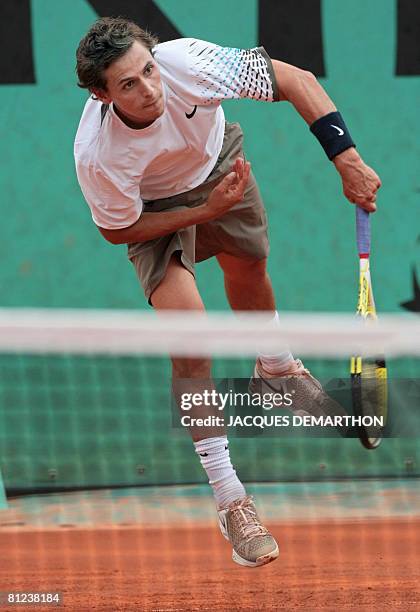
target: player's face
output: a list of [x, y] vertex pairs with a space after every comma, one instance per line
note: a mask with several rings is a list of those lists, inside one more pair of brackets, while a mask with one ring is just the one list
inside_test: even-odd
[[152, 123], [163, 113], [164, 103], [161, 80], [158, 66], [148, 49], [136, 40], [127, 52], [120, 58], [114, 62], [106, 69], [105, 74], [107, 85], [107, 92], [97, 92], [98, 97], [106, 103], [112, 102], [121, 116], [136, 127], [146, 127]]

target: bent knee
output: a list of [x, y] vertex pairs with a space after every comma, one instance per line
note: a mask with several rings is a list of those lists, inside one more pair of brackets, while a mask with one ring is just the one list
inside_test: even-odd
[[221, 259], [220, 263], [226, 277], [240, 281], [248, 281], [252, 279], [258, 280], [266, 275], [267, 271], [267, 258], [259, 259], [252, 259], [230, 258], [228, 259]]

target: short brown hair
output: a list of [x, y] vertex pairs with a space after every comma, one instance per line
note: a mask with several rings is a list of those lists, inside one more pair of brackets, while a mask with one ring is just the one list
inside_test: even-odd
[[156, 37], [140, 27], [135, 23], [123, 17], [104, 17], [97, 20], [82, 39], [79, 44], [76, 54], [77, 63], [76, 68], [78, 79], [78, 86], [82, 88], [106, 90], [107, 85], [103, 72], [110, 66], [112, 62], [121, 57], [129, 50], [135, 40], [139, 42], [151, 52], [153, 48], [159, 41]]

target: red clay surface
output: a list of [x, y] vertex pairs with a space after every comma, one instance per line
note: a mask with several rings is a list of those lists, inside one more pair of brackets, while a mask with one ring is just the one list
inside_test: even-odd
[[[288, 524], [270, 527], [280, 544], [280, 558], [273, 563], [258, 569], [242, 568], [231, 561], [229, 545], [215, 528], [167, 528], [151, 529], [117, 528], [106, 530], [68, 529], [28, 532], [18, 530], [0, 533], [0, 590], [39, 591], [61, 591], [64, 601], [62, 608], [79, 612], [91, 610], [130, 611], [138, 610], [171, 611], [302, 610], [405, 611], [420, 611], [420, 520], [391, 520], [306, 524]], [[32, 606], [23, 609], [49, 610], [54, 607]], [[0, 610], [16, 610], [24, 607], [12, 606]]]

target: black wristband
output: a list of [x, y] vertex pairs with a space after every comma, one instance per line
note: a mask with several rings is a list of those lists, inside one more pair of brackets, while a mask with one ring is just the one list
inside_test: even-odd
[[332, 112], [318, 119], [310, 126], [310, 130], [317, 138], [324, 150], [330, 160], [347, 149], [356, 146], [351, 137], [342, 116], [339, 112]]

